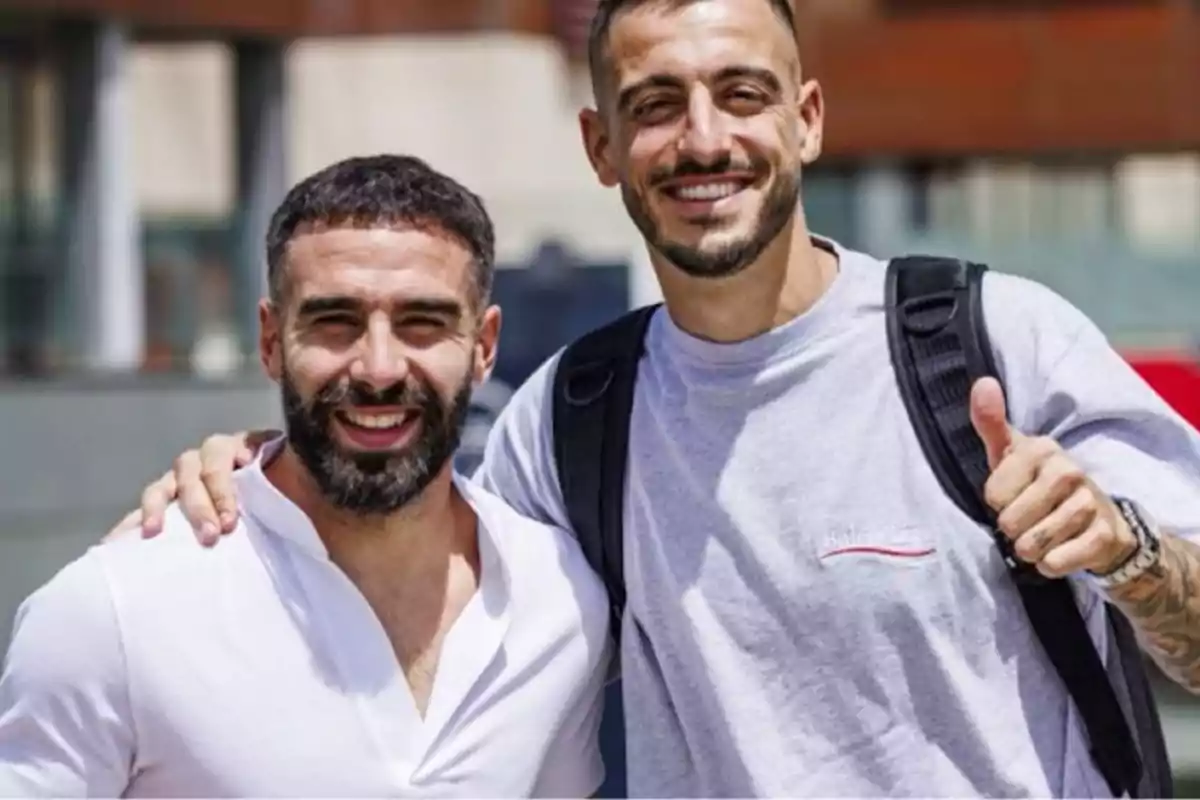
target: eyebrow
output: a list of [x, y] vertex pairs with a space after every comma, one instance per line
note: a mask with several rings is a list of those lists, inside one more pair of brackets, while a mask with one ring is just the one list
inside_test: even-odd
[[[322, 313], [337, 312], [360, 312], [365, 304], [360, 300], [351, 296], [336, 295], [313, 297], [302, 301], [298, 313], [301, 317], [311, 317]], [[408, 313], [422, 313], [458, 318], [463, 314], [463, 305], [458, 300], [435, 298], [416, 298], [396, 304], [396, 311]]]
[[[782, 86], [778, 77], [769, 69], [740, 65], [722, 68], [712, 78], [717, 82], [741, 79], [749, 79], [762, 83], [773, 93], [777, 94], [782, 91]], [[619, 111], [625, 112], [638, 94], [650, 88], [683, 89], [683, 83], [679, 78], [666, 74], [654, 74], [627, 87], [619, 92], [617, 106]]]

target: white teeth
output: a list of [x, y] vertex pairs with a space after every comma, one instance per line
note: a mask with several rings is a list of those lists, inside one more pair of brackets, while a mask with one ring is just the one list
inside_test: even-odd
[[682, 199], [692, 201], [709, 201], [722, 199], [732, 195], [739, 191], [740, 187], [737, 183], [729, 182], [724, 183], [692, 185], [676, 188], [676, 194]]
[[396, 414], [382, 415], [372, 415], [353, 412], [346, 412], [345, 416], [353, 424], [360, 427], [374, 429], [385, 429], [397, 427], [403, 422], [405, 416]]

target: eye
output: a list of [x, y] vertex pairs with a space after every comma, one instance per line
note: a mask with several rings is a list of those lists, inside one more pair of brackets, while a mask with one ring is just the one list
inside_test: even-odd
[[676, 104], [666, 99], [657, 98], [647, 100], [637, 104], [633, 112], [634, 119], [645, 124], [655, 124], [665, 121], [671, 117], [675, 110]]
[[407, 317], [401, 322], [405, 327], [416, 328], [440, 328], [445, 327], [445, 321], [441, 318], [429, 316], [414, 316]]
[[354, 315], [343, 313], [336, 314], [328, 314], [315, 318], [312, 323], [314, 327], [332, 329], [342, 329], [356, 326], [360, 323]]
[[728, 91], [725, 96], [726, 105], [736, 113], [752, 113], [762, 109], [769, 103], [768, 98], [761, 92], [755, 89], [742, 87]]

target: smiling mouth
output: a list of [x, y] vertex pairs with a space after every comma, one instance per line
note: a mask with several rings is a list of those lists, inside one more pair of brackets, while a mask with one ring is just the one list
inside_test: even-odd
[[724, 178], [705, 182], [678, 183], [665, 185], [662, 190], [667, 196], [676, 201], [688, 203], [712, 203], [727, 199], [741, 192], [752, 184], [752, 180], [748, 178]]
[[335, 412], [335, 418], [348, 439], [357, 447], [370, 450], [380, 450], [395, 449], [406, 444], [412, 439], [420, 421], [420, 412], [415, 409], [381, 412], [370, 412], [359, 409], [345, 409]]

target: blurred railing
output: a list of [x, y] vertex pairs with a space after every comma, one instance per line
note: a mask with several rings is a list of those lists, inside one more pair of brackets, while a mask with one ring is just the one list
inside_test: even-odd
[[1054, 241], [987, 243], [949, 235], [910, 234], [900, 250], [947, 255], [985, 262], [997, 269], [1032, 278], [1057, 291], [1091, 317], [1121, 348], [1187, 350], [1200, 346], [1200, 249], [1193, 252], [1157, 252], [1135, 249], [1120, 241], [1064, 242]]

